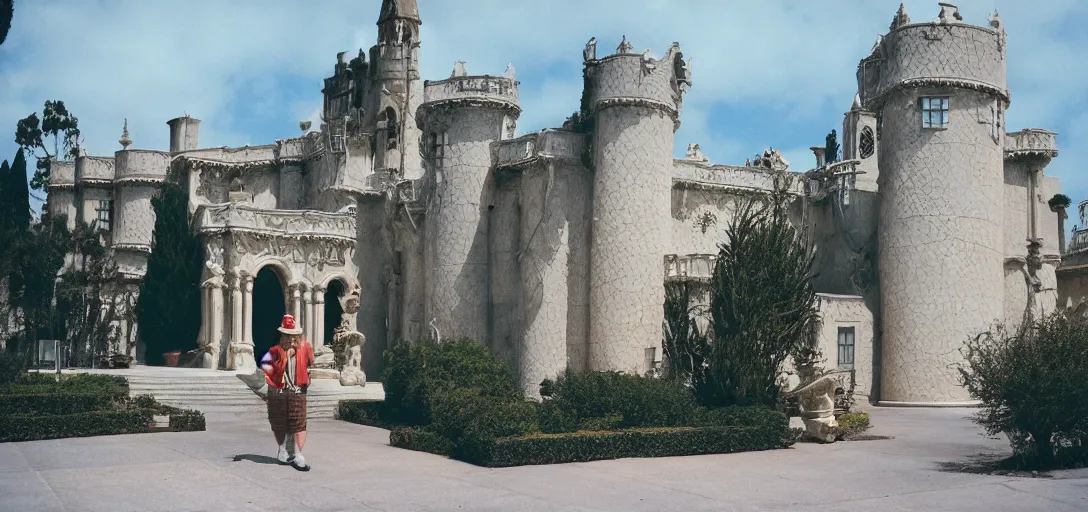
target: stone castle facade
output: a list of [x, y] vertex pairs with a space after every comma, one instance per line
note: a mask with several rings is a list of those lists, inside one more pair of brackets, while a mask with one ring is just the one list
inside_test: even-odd
[[200, 149], [198, 120], [188, 117], [171, 120], [171, 151], [129, 150], [127, 133], [114, 157], [83, 157], [54, 171], [49, 207], [74, 219], [104, 221], [122, 270], [136, 282], [143, 273], [154, 227], [150, 198], [171, 169], [188, 179], [194, 224], [205, 240], [204, 323], [198, 343], [210, 353], [207, 366], [244, 370], [270, 344], [261, 315], [296, 313], [316, 346], [328, 343], [341, 298], [357, 293], [359, 309], [352, 326], [367, 337], [362, 359], [369, 373], [378, 369], [381, 351], [395, 339], [467, 336], [486, 344], [514, 368], [527, 392], [564, 370], [651, 371], [661, 360], [664, 284], [668, 280], [708, 281], [720, 241], [742, 198], [769, 193], [784, 176], [790, 176], [791, 217], [817, 247], [822, 348], [828, 368], [850, 372], [860, 395], [893, 403], [954, 404], [969, 400], [953, 369], [961, 342], [999, 319], [1014, 323], [1056, 307], [1062, 233], [1060, 213], [1045, 207], [1060, 185], [1043, 171], [1056, 152], [1055, 133], [1035, 128], [1007, 134], [1006, 34], [996, 12], [987, 27], [964, 24], [956, 7], [942, 3], [938, 20], [914, 23], [903, 9], [858, 68], [858, 93], [843, 121], [843, 160], [826, 165], [819, 147], [813, 169], [794, 173], [778, 151], [767, 150], [743, 165], [712, 165], [693, 143], [684, 159], [674, 159], [674, 140], [692, 73], [677, 43], [660, 58], [634, 51], [625, 38], [611, 55], [598, 51], [594, 38], [584, 48], [585, 88], [579, 111], [565, 126], [518, 136], [518, 82], [512, 65], [502, 75], [471, 75], [460, 61], [446, 80], [421, 81], [420, 17], [415, 0], [383, 1], [377, 45], [347, 61], [342, 53], [325, 85], [322, 124], [300, 136], [257, 147]]

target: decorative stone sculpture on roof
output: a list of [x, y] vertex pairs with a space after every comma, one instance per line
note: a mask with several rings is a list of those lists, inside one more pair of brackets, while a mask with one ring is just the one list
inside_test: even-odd
[[619, 54], [626, 54], [630, 53], [633, 49], [633, 45], [627, 40], [624, 34], [620, 44], [617, 48], [616, 53]]
[[789, 166], [789, 162], [782, 156], [781, 152], [770, 147], [769, 149], [764, 151], [762, 155], [757, 155], [756, 159], [750, 163], [751, 166], [778, 171], [783, 171], [787, 170]]
[[910, 18], [906, 11], [903, 3], [901, 3], [897, 12], [893, 18], [889, 30], [894, 30], [898, 28], [911, 23]]
[[588, 62], [596, 60], [596, 47], [597, 41], [595, 37], [591, 37], [587, 43], [585, 48], [583, 52], [584, 61]]
[[647, 48], [642, 54], [641, 67], [643, 74], [651, 74], [656, 68], [656, 59], [652, 56], [651, 49]]
[[938, 4], [941, 8], [941, 11], [938, 16], [940, 23], [944, 24], [961, 22], [963, 19], [959, 12], [958, 7], [952, 4], [943, 2]]
[[509, 63], [504, 73], [503, 77], [512, 80], [516, 80], [516, 71], [513, 64]]
[[467, 61], [455, 61], [454, 69], [451, 75], [451, 78], [458, 77], [463, 77], [468, 75], [467, 66]]
[[708, 162], [709, 160], [701, 151], [699, 144], [689, 144], [686, 151], [685, 159], [700, 162]]
[[999, 31], [1003, 30], [1003, 24], [1001, 19], [997, 10], [995, 10], [990, 16], [988, 20], [990, 26], [994, 29]]
[[119, 141], [123, 148], [123, 150], [127, 150], [127, 147], [131, 145], [133, 142], [130, 137], [127, 127], [127, 117], [124, 121], [123, 132]]

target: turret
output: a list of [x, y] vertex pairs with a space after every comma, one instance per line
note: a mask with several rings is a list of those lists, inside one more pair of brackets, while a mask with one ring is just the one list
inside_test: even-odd
[[[170, 152], [127, 149], [133, 143], [128, 134], [127, 121], [120, 142], [124, 149], [115, 152], [114, 213], [112, 236], [112, 245], [121, 274], [134, 277], [142, 277], [146, 271], [146, 260], [150, 253], [155, 216], [151, 201], [158, 192], [160, 185], [166, 178], [172, 157]], [[187, 117], [170, 120], [173, 150], [175, 128], [184, 129], [188, 126], [193, 126], [200, 121]], [[197, 144], [194, 130], [192, 146]]]
[[200, 120], [186, 115], [186, 116], [173, 119], [167, 122], [170, 128], [170, 152], [173, 153], [197, 149], [199, 140], [199, 130]]
[[487, 213], [490, 195], [489, 173], [492, 164], [491, 143], [501, 139], [508, 123], [520, 114], [516, 79], [499, 76], [468, 76], [463, 63], [459, 63], [453, 77], [445, 80], [424, 83], [424, 101], [417, 113], [417, 120], [423, 133], [427, 159], [428, 181], [434, 184], [426, 221], [427, 245], [425, 251], [427, 319], [437, 318], [436, 325], [444, 337], [468, 336], [482, 343], [488, 343], [488, 295], [489, 285]]
[[669, 244], [668, 221], [671, 217], [671, 193], [675, 130], [679, 125], [682, 95], [690, 85], [689, 68], [675, 42], [661, 59], [650, 57], [650, 50], [635, 54], [625, 37], [614, 55], [596, 59], [596, 40], [592, 38], [585, 51], [585, 89], [582, 115], [593, 123], [593, 154], [594, 189], [590, 267], [590, 322], [588, 365], [591, 370], [614, 370], [643, 374], [662, 356], [660, 350], [664, 292], [663, 281], [664, 257]]
[[954, 405], [970, 398], [960, 383], [954, 365], [963, 361], [959, 350], [964, 340], [983, 331], [1004, 316], [1003, 232], [1004, 228], [1003, 133], [1000, 120], [1010, 101], [1006, 84], [1005, 33], [999, 22], [988, 27], [964, 24], [956, 6], [943, 3], [937, 22], [913, 23], [902, 6], [894, 18], [889, 33], [877, 42], [870, 56], [861, 61], [858, 71], [860, 110], [876, 112], [881, 192], [879, 258], [883, 344], [881, 402]]
[[395, 170], [407, 179], [417, 179], [423, 174], [419, 153], [420, 133], [416, 125], [415, 113], [425, 94], [420, 84], [420, 48], [419, 29], [421, 22], [415, 0], [384, 0], [378, 22], [378, 43], [370, 49], [370, 92], [364, 123], [374, 130], [374, 167], [376, 171]]

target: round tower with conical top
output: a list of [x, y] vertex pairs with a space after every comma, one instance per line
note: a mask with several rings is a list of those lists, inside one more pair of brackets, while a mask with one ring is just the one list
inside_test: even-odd
[[984, 331], [1004, 316], [1003, 235], [1004, 224], [1003, 131], [1001, 120], [1010, 100], [1006, 84], [1005, 33], [999, 21], [988, 27], [965, 24], [956, 6], [941, 2], [937, 21], [913, 23], [901, 4], [888, 32], [859, 65], [858, 76], [860, 99], [864, 108], [878, 113], [880, 214], [879, 258], [882, 328], [881, 402], [917, 405], [956, 405], [970, 400], [968, 392], [960, 385], [956, 365], [964, 360], [959, 350], [968, 338]]
[[661, 59], [652, 58], [649, 50], [635, 54], [625, 36], [615, 54], [596, 59], [596, 42], [592, 39], [585, 52], [585, 91], [583, 113], [593, 121], [592, 162], [594, 174], [590, 261], [590, 323], [588, 365], [591, 370], [612, 370], [642, 374], [650, 370], [660, 357], [664, 292], [664, 258], [669, 242], [667, 223], [671, 216], [671, 190], [673, 170], [674, 133], [678, 126], [683, 93], [690, 84], [689, 68], [675, 42]]

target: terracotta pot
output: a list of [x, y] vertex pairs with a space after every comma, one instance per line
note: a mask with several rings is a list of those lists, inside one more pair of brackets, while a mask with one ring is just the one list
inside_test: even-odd
[[165, 353], [163, 355], [165, 361], [165, 365], [171, 367], [176, 367], [181, 353], [180, 351], [171, 352]]

